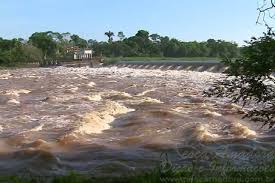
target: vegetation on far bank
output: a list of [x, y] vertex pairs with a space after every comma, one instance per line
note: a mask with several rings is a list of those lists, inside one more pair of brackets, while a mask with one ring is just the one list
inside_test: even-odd
[[239, 55], [240, 49], [236, 43], [222, 40], [209, 39], [206, 41], [197, 42], [199, 41], [184, 41], [173, 38], [167, 36], [163, 36], [156, 34], [152, 34], [145, 30], [139, 30], [136, 34], [130, 37], [126, 38], [123, 32], [119, 32], [117, 36], [118, 40], [114, 42], [115, 33], [110, 31], [105, 33], [108, 38], [108, 42], [98, 42], [94, 40], [89, 40], [88, 42], [94, 50], [96, 54], [101, 54], [106, 57], [170, 57], [174, 58], [187, 57], [236, 57]]
[[95, 57], [106, 57], [112, 60], [126, 59], [129, 60], [144, 60], [148, 61], [153, 60], [193, 60], [226, 57], [239, 57], [240, 49], [236, 43], [222, 40], [209, 39], [206, 41], [199, 42], [195, 41], [183, 41], [165, 36], [161, 36], [157, 34], [151, 34], [147, 31], [143, 30], [139, 30], [136, 34], [127, 38], [122, 31], [118, 33], [116, 42], [114, 39], [115, 34], [111, 31], [104, 33], [108, 37], [108, 41], [98, 41], [90, 39], [88, 40], [82, 38], [77, 35], [68, 33], [61, 33], [49, 31], [45, 32], [37, 32], [33, 34], [27, 39], [17, 38], [10, 40], [0, 38], [0, 66], [12, 67], [21, 64], [37, 62], [43, 62], [43, 60], [62, 60], [73, 59], [73, 54], [76, 49], [89, 48], [93, 49]]

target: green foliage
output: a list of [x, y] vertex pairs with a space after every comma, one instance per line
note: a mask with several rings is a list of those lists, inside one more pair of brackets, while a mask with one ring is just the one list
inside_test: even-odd
[[244, 106], [256, 106], [258, 107], [250, 111], [244, 116], [256, 121], [263, 122], [263, 126], [268, 124], [271, 129], [275, 123], [275, 79], [273, 75], [275, 68], [275, 34], [271, 30], [259, 38], [252, 38], [251, 41], [247, 42], [248, 45], [242, 49], [242, 57], [237, 59], [227, 59], [223, 62], [230, 68], [227, 71], [227, 77], [218, 81], [207, 91], [204, 93], [208, 96], [226, 97], [232, 99], [232, 102], [236, 103], [240, 103]]
[[117, 36], [119, 37], [120, 41], [123, 41], [125, 38], [125, 36], [123, 32], [121, 31], [117, 33], [119, 34]]
[[161, 38], [161, 36], [157, 34], [151, 34], [150, 36], [151, 40], [155, 43], [159, 43]]
[[106, 42], [95, 42], [89, 45], [95, 51], [95, 55], [99, 56], [102, 54], [107, 57], [178, 57], [224, 57], [233, 58], [239, 56], [239, 49], [237, 43], [227, 42], [222, 40], [218, 40], [210, 39], [206, 42], [185, 42], [175, 39], [171, 39], [167, 36], [163, 37], [157, 34], [152, 34], [150, 35], [148, 31], [143, 30], [139, 30], [135, 35], [125, 39], [123, 32], [118, 32], [119, 41], [113, 41], [114, 34], [110, 31], [105, 33], [108, 37], [109, 44], [106, 44]]
[[9, 40], [0, 39], [0, 66], [13, 66], [31, 62], [38, 62], [42, 60], [42, 54], [41, 50], [33, 46], [26, 43], [21, 39], [17, 39]]
[[72, 42], [73, 46], [77, 46], [81, 48], [86, 48], [88, 46], [88, 42], [84, 39], [80, 38], [78, 35], [72, 35], [71, 38], [71, 44]]
[[110, 44], [113, 40], [114, 33], [110, 31], [106, 32], [105, 31], [105, 35], [108, 37], [108, 41]]
[[275, 42], [274, 37], [275, 39], [275, 34], [270, 31], [267, 33], [265, 33], [263, 37], [258, 38], [258, 39], [254, 37], [248, 42], [247, 41], [248, 46], [244, 47], [242, 50], [242, 57], [238, 59], [234, 60], [225, 60], [225, 62], [230, 68], [228, 71], [230, 75], [239, 76], [243, 75], [250, 76], [269, 76], [275, 69]]
[[[41, 62], [43, 59], [43, 54], [41, 50], [34, 46], [29, 44], [26, 44], [22, 45], [22, 54], [25, 58], [24, 59], [25, 62]], [[19, 62], [21, 61], [22, 63], [22, 60], [19, 60]]]
[[33, 45], [42, 50], [45, 60], [48, 56], [51, 57], [55, 57], [55, 56], [57, 52], [57, 45], [54, 39], [52, 32], [37, 32], [33, 34], [32, 34], [30, 38], [29, 37], [29, 42]]

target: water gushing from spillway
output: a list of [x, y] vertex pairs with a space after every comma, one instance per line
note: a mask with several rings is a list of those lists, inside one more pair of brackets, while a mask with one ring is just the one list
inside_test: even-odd
[[255, 160], [248, 156], [235, 156], [239, 153], [256, 152], [273, 152], [275, 141], [274, 133], [260, 128], [261, 124], [257, 125], [241, 118], [244, 111], [239, 106], [230, 104], [225, 99], [207, 98], [202, 97], [202, 91], [222, 75], [207, 72], [146, 70], [114, 67], [108, 68], [70, 68], [61, 67], [55, 68], [0, 70], [0, 174], [29, 172], [42, 175], [61, 174], [73, 170], [95, 174], [118, 174], [133, 171], [151, 169], [159, 163], [161, 153], [167, 153], [175, 164], [191, 163], [192, 158], [186, 158], [186, 152], [199, 152], [212, 153], [212, 158], [222, 158], [226, 153], [231, 161], [242, 164], [253, 164]]

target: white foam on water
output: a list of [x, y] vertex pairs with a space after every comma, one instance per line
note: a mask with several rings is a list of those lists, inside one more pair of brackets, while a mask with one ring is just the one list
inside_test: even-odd
[[19, 94], [28, 94], [32, 92], [29, 90], [23, 89], [13, 90], [15, 89], [11, 90], [8, 90], [3, 93], [6, 95], [10, 95], [18, 97], [21, 95]]
[[81, 135], [88, 134], [96, 134], [103, 133], [101, 132], [110, 128], [110, 123], [114, 121], [116, 116], [128, 113], [134, 111], [133, 109], [130, 109], [116, 102], [111, 101], [107, 101], [103, 106], [96, 111], [93, 111], [84, 115], [84, 116], [80, 121], [80, 126], [72, 133], [77, 134], [83, 134]]
[[40, 124], [38, 125], [33, 128], [19, 132], [21, 133], [18, 134], [22, 134], [32, 132], [37, 132], [42, 131], [42, 130], [44, 126], [44, 124]]
[[178, 93], [177, 95], [180, 97], [186, 97], [186, 93]]
[[136, 98], [130, 99], [126, 102], [128, 102], [133, 105], [139, 105], [144, 103], [153, 104], [161, 104], [165, 103], [163, 102], [158, 99], [153, 98], [149, 97], [143, 97], [141, 98]]
[[211, 127], [207, 124], [198, 123], [194, 122], [195, 123], [191, 122], [193, 123], [188, 123], [182, 126], [179, 126], [179, 130], [177, 131], [178, 135], [183, 136], [184, 136], [183, 139], [186, 143], [194, 143], [214, 141], [220, 138], [220, 135], [217, 134], [211, 131]]
[[258, 134], [254, 131], [250, 129], [246, 126], [242, 124], [237, 122], [234, 122], [231, 124], [224, 128], [232, 135], [232, 136], [242, 138], [255, 138], [257, 135]]
[[37, 132], [42, 130], [44, 126], [44, 124], [41, 124], [29, 130], [29, 132]]
[[149, 89], [151, 90], [147, 90], [143, 92], [136, 95], [138, 97], [144, 96], [149, 93], [152, 92], [156, 91], [156, 89]]
[[139, 101], [146, 103], [154, 103], [161, 104], [165, 102], [163, 102], [158, 99], [153, 98], [149, 97], [146, 97], [142, 99]]
[[180, 113], [187, 114], [191, 112], [191, 110], [185, 107], [176, 107], [178, 108], [174, 108], [173, 110]]
[[210, 116], [216, 117], [220, 117], [223, 115], [219, 113], [214, 111], [206, 110], [204, 113], [205, 115]]
[[157, 70], [136, 69], [126, 68], [111, 67], [95, 68], [84, 67], [80, 68], [73, 68], [59, 67], [54, 69], [50, 70], [51, 74], [55, 75], [55, 74], [67, 76], [73, 76], [76, 74], [88, 74], [92, 76], [96, 76], [99, 74], [103, 75], [110, 76], [110, 78], [117, 77], [122, 77], [120, 78], [127, 77], [148, 77], [155, 76], [153, 77], [176, 78], [185, 77], [193, 83], [205, 81], [208, 81], [212, 79], [218, 78], [224, 74], [217, 73], [205, 72], [186, 71], [180, 70], [182, 71], [170, 70], [165, 71]]
[[66, 92], [68, 93], [72, 93], [72, 94], [77, 92], [79, 89], [78, 87], [72, 87], [74, 88], [67, 89]]
[[129, 99], [133, 97], [131, 94], [125, 92], [115, 91], [116, 90], [113, 90], [109, 91], [102, 92], [102, 94], [100, 94], [104, 97], [116, 97], [120, 98]]
[[89, 77], [79, 74], [77, 74], [78, 77], [82, 79], [87, 80], [88, 78]]
[[3, 80], [7, 80], [13, 77], [12, 76], [8, 71], [8, 73], [2, 74], [0, 75], [0, 79]]
[[10, 101], [9, 99], [7, 103], [10, 104], [19, 105], [20, 103], [21, 102], [15, 99], [10, 99]]
[[97, 94], [98, 95], [84, 96], [82, 98], [83, 100], [90, 101], [101, 101], [102, 99], [101, 95]]
[[202, 141], [211, 141], [216, 139], [220, 137], [218, 134], [215, 134], [209, 131], [209, 126], [201, 124], [197, 126], [194, 129], [194, 136], [197, 140]]
[[91, 82], [86, 85], [90, 87], [91, 87], [91, 88], [96, 86], [96, 83], [92, 82]]

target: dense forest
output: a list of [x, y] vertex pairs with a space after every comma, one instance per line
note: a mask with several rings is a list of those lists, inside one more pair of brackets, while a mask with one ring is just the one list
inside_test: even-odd
[[[37, 32], [33, 34], [26, 40], [21, 38], [17, 39], [8, 40], [0, 38], [0, 65], [10, 66], [30, 62], [39, 62], [45, 59], [59, 59], [72, 58], [72, 53], [68, 53], [65, 49], [71, 46], [76, 46], [80, 48], [92, 48], [95, 56], [114, 57], [192, 57], [227, 57], [229, 58], [238, 57], [240, 50], [237, 44], [233, 42], [229, 42], [222, 40], [209, 39], [209, 40], [202, 42], [193, 41], [191, 42], [187, 42], [165, 36], [164, 37], [157, 34], [151, 34], [147, 31], [143, 30], [139, 30], [135, 35], [127, 38], [122, 31], [115, 35], [113, 32], [109, 31], [105, 33], [107, 40], [106, 42], [102, 41], [100, 42], [91, 39], [86, 40], [74, 34], [53, 32], [52, 31], [44, 32]], [[116, 41], [113, 40], [116, 37]]]

